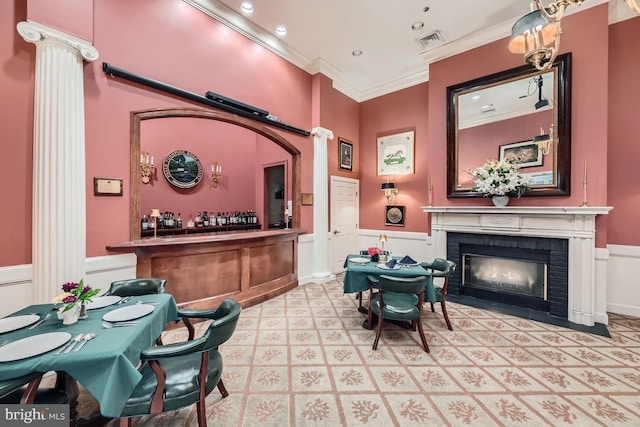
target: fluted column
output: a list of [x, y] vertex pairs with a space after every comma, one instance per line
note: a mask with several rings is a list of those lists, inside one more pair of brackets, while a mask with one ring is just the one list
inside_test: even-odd
[[319, 127], [315, 127], [311, 132], [314, 138], [314, 157], [313, 192], [314, 196], [313, 213], [314, 247], [314, 270], [312, 274], [312, 278], [317, 281], [327, 280], [332, 276], [328, 266], [328, 178], [327, 139], [333, 139], [333, 134], [330, 130]]
[[86, 252], [85, 128], [84, 119], [83, 60], [92, 61], [98, 58], [98, 51], [88, 42], [35, 22], [18, 22], [17, 29], [24, 40], [36, 44], [34, 95], [33, 174], [33, 243], [32, 256], [34, 289], [32, 298], [35, 303], [49, 303], [60, 291], [63, 282], [78, 281], [85, 276]]

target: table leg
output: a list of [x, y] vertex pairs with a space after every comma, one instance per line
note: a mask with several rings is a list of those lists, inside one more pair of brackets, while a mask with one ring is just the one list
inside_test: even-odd
[[65, 372], [60, 371], [56, 371], [57, 376], [56, 379], [56, 388], [64, 390], [68, 396], [70, 408], [70, 424], [69, 422], [70, 427], [76, 427], [78, 412], [78, 403], [79, 389], [76, 380]]

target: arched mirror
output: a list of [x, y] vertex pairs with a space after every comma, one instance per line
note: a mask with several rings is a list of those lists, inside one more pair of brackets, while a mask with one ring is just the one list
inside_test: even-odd
[[[185, 225], [191, 213], [208, 210], [215, 213], [226, 210], [235, 211], [255, 210], [259, 215], [259, 223], [266, 228], [268, 224], [267, 214], [275, 191], [272, 187], [278, 185], [286, 192], [286, 198], [292, 201], [293, 211], [292, 226], [299, 227], [300, 221], [300, 173], [301, 155], [299, 150], [286, 139], [259, 123], [230, 113], [186, 108], [135, 111], [131, 113], [131, 175], [130, 240], [139, 240], [141, 233], [140, 218], [154, 208], [181, 214]], [[156, 165], [147, 182], [141, 179], [141, 163], [149, 158]], [[268, 186], [267, 172], [276, 164], [282, 168], [280, 180]], [[214, 172], [221, 172], [214, 180]], [[279, 217], [284, 218], [284, 207]]]
[[546, 71], [538, 71], [527, 65], [447, 87], [447, 179], [448, 197], [482, 197], [481, 193], [474, 191], [474, 181], [469, 172], [492, 159], [511, 159], [519, 164], [522, 172], [532, 177], [532, 186], [525, 196], [570, 196], [571, 110], [571, 53], [558, 56], [552, 68]]

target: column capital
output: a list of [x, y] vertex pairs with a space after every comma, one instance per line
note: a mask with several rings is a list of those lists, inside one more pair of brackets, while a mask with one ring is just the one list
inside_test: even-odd
[[320, 138], [324, 140], [331, 139], [335, 138], [334, 137], [333, 133], [331, 130], [324, 128], [320, 127], [316, 127], [312, 129], [311, 134]]
[[70, 47], [78, 51], [84, 60], [91, 62], [98, 59], [99, 54], [96, 48], [89, 42], [58, 30], [33, 21], [22, 21], [17, 24], [17, 30], [25, 41], [37, 44], [38, 42], [47, 40]]

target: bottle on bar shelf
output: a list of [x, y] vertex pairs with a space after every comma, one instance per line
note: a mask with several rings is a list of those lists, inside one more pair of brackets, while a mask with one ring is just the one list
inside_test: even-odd
[[207, 211], [205, 210], [203, 213], [202, 217], [203, 227], [208, 227], [209, 225], [209, 219]]
[[178, 212], [178, 216], [176, 222], [176, 228], [181, 229], [183, 225], [180, 212], [179, 214]]
[[149, 222], [147, 218], [146, 214], [144, 214], [141, 221], [141, 230], [148, 230], [149, 226]]
[[194, 228], [195, 226], [195, 225], [192, 214], [189, 214], [189, 218], [187, 224], [187, 228]]

